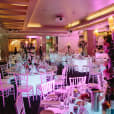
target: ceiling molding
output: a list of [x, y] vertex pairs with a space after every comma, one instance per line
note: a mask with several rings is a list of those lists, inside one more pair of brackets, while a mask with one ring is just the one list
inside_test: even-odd
[[26, 12], [21, 11], [17, 11], [11, 10], [13, 11], [9, 10], [0, 10], [0, 15], [26, 15]]
[[[93, 21], [97, 21], [95, 20], [106, 17], [110, 15], [114, 14], [114, 11], [112, 9], [111, 12], [109, 12], [105, 14], [100, 15], [97, 17], [90, 20], [86, 20], [88, 16], [84, 18], [85, 19], [80, 20], [80, 24], [79, 24], [75, 26], [72, 26], [69, 28], [66, 29], [72, 29], [73, 30], [81, 26], [83, 26], [89, 23], [93, 23]], [[111, 5], [97, 11], [92, 13], [92, 14], [89, 15], [89, 16], [94, 15], [99, 12], [104, 10], [108, 8], [110, 8], [114, 9], [114, 4], [111, 4]]]
[[0, 8], [15, 9], [27, 9], [27, 6], [18, 6], [9, 4], [1, 3], [0, 4]]
[[29, 3], [30, 4], [28, 8], [26, 14], [27, 12], [26, 17], [24, 24], [24, 28], [27, 27], [29, 21], [32, 15], [35, 8], [36, 4], [37, 1], [41, 1], [39, 0], [30, 0]]
[[18, 5], [23, 6], [28, 6], [30, 4], [28, 2], [24, 0], [23, 1], [19, 0], [21, 1], [17, 0], [19, 1], [13, 0], [0, 0], [0, 4], [1, 3], [9, 4], [14, 5], [12, 4], [16, 5], [16, 3], [18, 7]]

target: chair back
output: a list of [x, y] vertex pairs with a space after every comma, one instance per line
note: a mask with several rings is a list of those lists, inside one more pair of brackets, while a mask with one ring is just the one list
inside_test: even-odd
[[49, 93], [54, 91], [55, 87], [55, 80], [51, 80], [51, 81], [41, 84], [42, 95], [44, 99], [45, 95], [47, 95]]
[[19, 114], [25, 114], [25, 109], [22, 96], [20, 93], [18, 97], [17, 97], [15, 105], [16, 109], [16, 113]]
[[1, 72], [0, 74], [0, 81], [1, 79]]
[[67, 68], [65, 66], [64, 69], [62, 71], [62, 78], [65, 79], [67, 74]]
[[66, 67], [64, 67], [62, 71], [62, 75], [65, 75], [66, 73]]
[[86, 76], [82, 77], [71, 77], [69, 78], [70, 86], [76, 86], [80, 84], [85, 84], [86, 82]]
[[97, 76], [98, 86], [99, 89], [102, 89], [103, 84], [102, 81], [102, 74], [100, 72]]
[[24, 85], [28, 86], [28, 74], [26, 73], [24, 74], [14, 74], [16, 87], [18, 87], [20, 85]]
[[46, 77], [46, 73], [40, 73], [40, 77], [41, 83], [42, 84], [47, 82]]
[[1, 66], [1, 74], [2, 78], [8, 74], [4, 71], [8, 68], [8, 65], [6, 63], [5, 65], [1, 65], [0, 68]]
[[53, 80], [53, 75], [54, 75], [53, 71], [48, 72], [46, 73], [46, 77], [48, 81]]
[[1, 72], [0, 75], [0, 85], [2, 85], [1, 78]]

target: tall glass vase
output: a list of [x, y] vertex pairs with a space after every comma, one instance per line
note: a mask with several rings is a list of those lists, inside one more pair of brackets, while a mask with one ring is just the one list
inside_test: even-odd
[[103, 110], [103, 114], [111, 114], [111, 109], [109, 108], [110, 109]]

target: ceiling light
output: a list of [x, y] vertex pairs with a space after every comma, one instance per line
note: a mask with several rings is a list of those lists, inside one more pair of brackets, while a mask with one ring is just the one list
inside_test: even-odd
[[113, 24], [114, 23], [114, 19], [113, 16], [110, 16], [108, 19], [108, 23], [111, 24]]
[[42, 27], [42, 25], [40, 24], [28, 24], [27, 27]]
[[68, 28], [73, 27], [79, 24], [80, 22], [81, 21], [76, 21], [72, 23], [67, 25], [66, 27]]
[[114, 31], [114, 20], [113, 16], [111, 16], [108, 18], [109, 28], [111, 31]]
[[10, 5], [21, 6], [28, 6], [28, 4], [12, 4]]
[[96, 37], [97, 35], [98, 37], [99, 33], [97, 28], [96, 30], [93, 31], [95, 32], [93, 32]]
[[40, 36], [26, 36], [26, 38], [40, 38]]
[[50, 39], [50, 36], [46, 36], [46, 39]]
[[89, 21], [93, 19], [97, 18], [101, 16], [109, 13], [113, 11], [114, 11], [114, 6], [112, 4], [112, 6], [105, 9], [99, 11], [93, 14], [92, 14], [85, 19], [88, 21]]

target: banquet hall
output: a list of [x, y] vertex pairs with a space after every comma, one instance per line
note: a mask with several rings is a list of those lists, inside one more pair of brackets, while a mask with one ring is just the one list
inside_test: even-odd
[[0, 0], [0, 114], [114, 114], [114, 1], [112, 0]]

